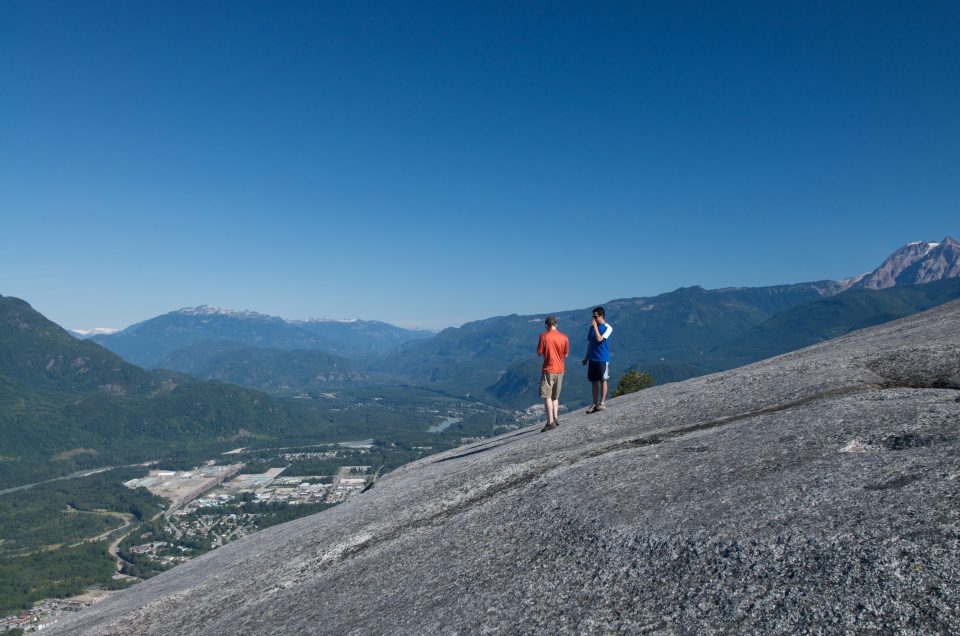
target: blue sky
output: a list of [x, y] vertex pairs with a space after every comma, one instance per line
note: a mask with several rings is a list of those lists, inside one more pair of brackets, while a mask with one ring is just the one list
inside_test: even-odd
[[902, 244], [960, 234], [960, 4], [948, 2], [582, 2], [56, 2], [7, 0], [0, 7], [0, 294], [22, 297], [54, 321], [71, 328], [122, 327], [180, 307], [206, 304], [296, 318], [353, 316], [433, 329], [507, 313], [546, 313], [698, 284], [710, 288], [836, 279], [867, 271]]

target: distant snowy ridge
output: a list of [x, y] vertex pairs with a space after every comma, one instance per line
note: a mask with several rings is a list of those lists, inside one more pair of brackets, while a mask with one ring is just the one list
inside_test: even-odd
[[83, 329], [69, 329], [67, 330], [83, 338], [85, 338], [97, 335], [107, 335], [116, 333], [121, 330], [116, 328], [100, 327], [101, 328]]
[[[256, 353], [268, 365], [278, 362], [278, 351], [321, 351], [331, 355], [354, 359], [391, 352], [407, 342], [432, 336], [434, 332], [406, 329], [382, 322], [357, 319], [337, 320], [330, 319], [290, 320], [249, 310], [238, 311], [207, 305], [200, 305], [176, 310], [135, 324], [116, 333], [91, 336], [92, 340], [110, 349], [128, 361], [148, 369], [162, 368], [189, 373], [201, 368], [207, 368], [213, 359], [244, 348], [261, 350]], [[272, 354], [264, 350], [275, 350]]]
[[416, 333], [433, 334], [433, 331], [417, 327], [398, 327], [390, 323], [376, 320], [366, 320], [358, 318], [345, 318], [313, 317], [306, 319], [288, 319], [278, 316], [274, 316], [249, 310], [235, 310], [225, 309], [209, 305], [202, 305], [194, 307], [186, 307], [170, 313], [174, 315], [215, 317], [227, 317], [241, 319], [267, 321], [279, 321], [296, 327], [326, 325], [380, 325], [397, 328]]
[[323, 318], [311, 318], [304, 320], [293, 320], [249, 310], [231, 310], [208, 305], [199, 305], [201, 306], [183, 308], [171, 313], [188, 316], [222, 316], [243, 319], [268, 320], [279, 320], [291, 325], [318, 324], [353, 324], [361, 322], [368, 322], [356, 318], [340, 319], [321, 317]]
[[190, 316], [227, 316], [236, 318], [251, 319], [283, 319], [249, 310], [244, 310], [240, 311], [224, 309], [208, 305], [199, 305], [201, 306], [183, 308], [172, 313]]
[[327, 324], [331, 323], [336, 324], [353, 324], [362, 321], [358, 318], [338, 319], [322, 317], [323, 318], [311, 318], [304, 320], [287, 320], [288, 323], [293, 324]]

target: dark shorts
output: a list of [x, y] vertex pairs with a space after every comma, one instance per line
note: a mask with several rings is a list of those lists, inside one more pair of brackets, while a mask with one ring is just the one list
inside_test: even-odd
[[594, 361], [590, 360], [588, 364], [588, 380], [592, 382], [600, 382], [609, 379], [609, 362], [604, 362]]

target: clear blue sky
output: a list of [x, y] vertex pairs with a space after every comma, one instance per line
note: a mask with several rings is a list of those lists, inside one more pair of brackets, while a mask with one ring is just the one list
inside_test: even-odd
[[128, 2], [5, 0], [0, 10], [0, 294], [22, 297], [57, 323], [70, 328], [122, 327], [180, 307], [207, 304], [290, 317], [357, 317], [436, 329], [494, 315], [574, 309], [621, 297], [654, 295], [683, 286], [754, 286], [843, 277], [867, 271], [905, 242], [960, 237], [960, 5], [955, 2], [289, 2]]

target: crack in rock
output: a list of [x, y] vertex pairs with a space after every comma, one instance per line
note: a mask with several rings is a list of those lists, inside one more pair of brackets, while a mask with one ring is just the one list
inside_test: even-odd
[[597, 457], [608, 453], [631, 448], [638, 448], [658, 444], [694, 433], [718, 428], [732, 424], [736, 422], [785, 411], [805, 405], [820, 400], [849, 396], [877, 389], [875, 385], [845, 387], [822, 392], [814, 395], [765, 408], [669, 430], [595, 449], [587, 453], [587, 457]]
[[901, 488], [922, 478], [920, 475], [910, 474], [912, 475], [901, 475], [888, 479], [876, 484], [871, 484], [864, 486], [864, 490], [873, 491], [878, 491], [896, 489]]
[[527, 430], [509, 434], [487, 442], [483, 442], [471, 447], [470, 450], [458, 454], [441, 458], [429, 463], [436, 464], [441, 463], [477, 454], [500, 447], [508, 443], [512, 438], [531, 434], [537, 432], [534, 430]]

